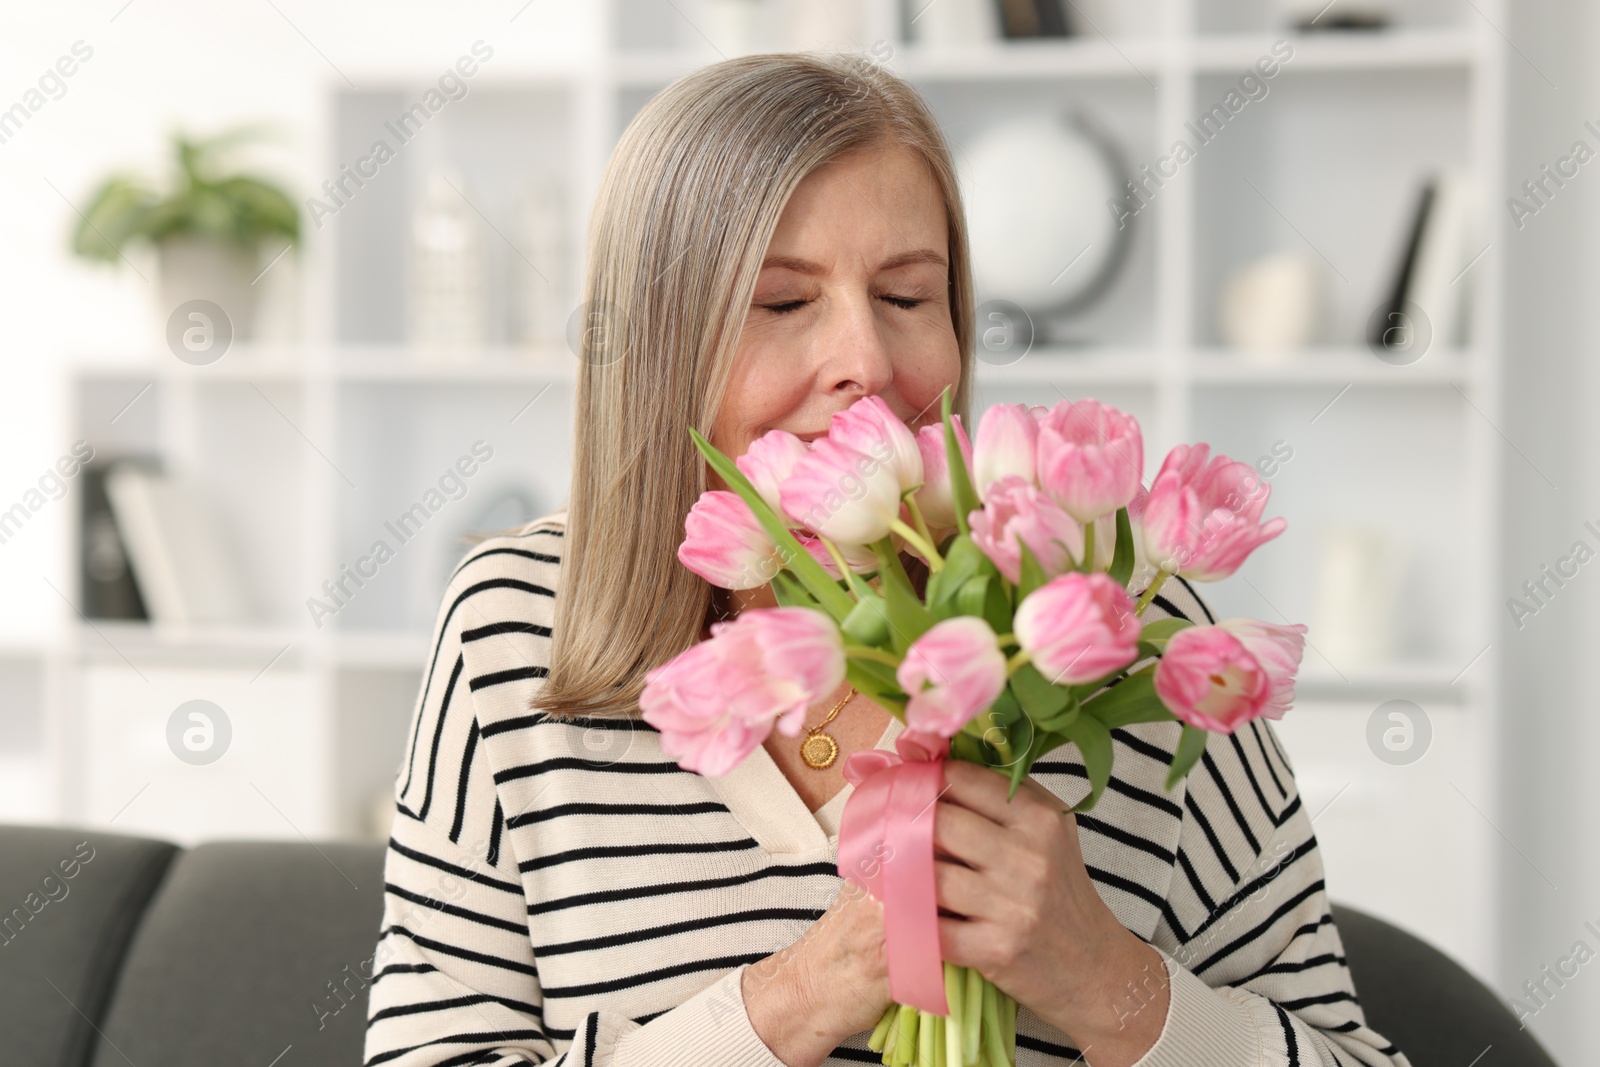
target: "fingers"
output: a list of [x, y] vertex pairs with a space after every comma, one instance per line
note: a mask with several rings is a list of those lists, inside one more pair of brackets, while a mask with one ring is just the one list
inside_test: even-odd
[[936, 901], [940, 907], [969, 919], [981, 919], [992, 918], [997, 908], [1003, 904], [988, 887], [983, 875], [959, 864], [936, 861], [934, 868]]

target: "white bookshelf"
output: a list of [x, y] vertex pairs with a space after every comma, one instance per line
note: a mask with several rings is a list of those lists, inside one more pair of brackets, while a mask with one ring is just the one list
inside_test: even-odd
[[[1488, 189], [1502, 169], [1505, 44], [1493, 27], [1503, 5], [1487, 0], [1405, 0], [1392, 31], [1293, 36], [1264, 3], [1170, 0], [1159, 37], [1012, 42], [932, 49], [906, 39], [900, 3], [871, 0], [861, 49], [888, 42], [887, 66], [922, 89], [957, 148], [987, 123], [1021, 108], [1079, 105], [1102, 119], [1134, 166], [1153, 158], [1281, 36], [1296, 52], [1256, 100], [1137, 217], [1130, 255], [1104, 301], [1081, 320], [1093, 344], [1040, 347], [1010, 366], [979, 365], [975, 412], [991, 402], [1095, 396], [1137, 414], [1145, 428], [1148, 475], [1174, 442], [1201, 439], [1246, 462], [1287, 440], [1296, 453], [1275, 478], [1270, 512], [1291, 524], [1233, 579], [1203, 591], [1218, 613], [1314, 621], [1319, 529], [1341, 516], [1385, 523], [1417, 548], [1395, 656], [1379, 663], [1332, 663], [1308, 650], [1299, 707], [1280, 724], [1312, 813], [1325, 849], [1333, 895], [1391, 916], [1444, 946], [1483, 976], [1493, 973], [1495, 776], [1489, 760], [1498, 654], [1489, 643], [1495, 600], [1484, 580], [1497, 553], [1501, 289], [1496, 256], [1475, 263], [1470, 339], [1402, 367], [1379, 362], [1361, 342], [1367, 316], [1387, 292], [1423, 174], [1440, 163], [1465, 167]], [[489, 233], [492, 335], [470, 366], [428, 365], [404, 345], [399, 235], [426, 169], [442, 160], [462, 168], [478, 210], [507, 233], [518, 182], [535, 170], [560, 177], [570, 188], [575, 305], [588, 208], [616, 136], [641, 105], [672, 79], [716, 58], [670, 4], [619, 0], [595, 6], [602, 52], [554, 71], [485, 63], [469, 97], [446, 107], [369, 189], [309, 238], [304, 282], [310, 314], [304, 344], [238, 348], [213, 366], [191, 367], [155, 350], [85, 356], [72, 372], [73, 436], [156, 452], [214, 487], [242, 541], [259, 602], [260, 624], [227, 632], [186, 633], [75, 618], [32, 644], [0, 650], [0, 676], [27, 690], [38, 725], [24, 735], [43, 757], [52, 817], [103, 823], [117, 810], [95, 775], [124, 762], [126, 785], [147, 774], [130, 741], [102, 737], [117, 715], [98, 705], [125, 675], [131, 724], [156, 715], [136, 695], [160, 689], [134, 672], [192, 670], [247, 696], [272, 677], [306, 703], [283, 715], [297, 772], [282, 778], [276, 812], [238, 785], [226, 759], [205, 768], [148, 763], [151, 788], [201, 797], [239, 834], [357, 835], [368, 831], [369, 796], [387, 787], [399, 758], [448, 561], [466, 550], [449, 538], [491, 486], [474, 481], [325, 628], [311, 626], [303, 603], [476, 438], [494, 443], [493, 485], [522, 484], [548, 512], [566, 493], [573, 363], [563, 344], [518, 348], [506, 325], [512, 248]], [[1273, 360], [1250, 359], [1220, 344], [1212, 312], [1222, 276], [1249, 258], [1309, 242], [1336, 266], [1329, 333], [1317, 347]], [[417, 96], [435, 70], [330, 82], [320, 116], [327, 174], [367, 140], [368, 125]], [[1406, 768], [1379, 763], [1362, 741], [1367, 714], [1383, 699], [1417, 701], [1434, 720], [1436, 751]], [[206, 821], [172, 822], [176, 803], [140, 796], [114, 825], [178, 836], [210, 832]], [[105, 421], [148, 387], [111, 429]], [[1483, 232], [1496, 232], [1486, 196]]]

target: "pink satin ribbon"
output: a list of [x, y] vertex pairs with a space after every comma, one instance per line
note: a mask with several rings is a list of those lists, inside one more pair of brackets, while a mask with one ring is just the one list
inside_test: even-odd
[[908, 729], [896, 737], [896, 753], [878, 749], [857, 751], [845, 760], [842, 773], [855, 787], [842, 812], [838, 845], [838, 871], [843, 878], [864, 889], [883, 904], [887, 963], [892, 999], [941, 1016], [948, 1013], [940, 948], [934, 874], [933, 843], [936, 801], [943, 788], [943, 763], [949, 752], [949, 739]]

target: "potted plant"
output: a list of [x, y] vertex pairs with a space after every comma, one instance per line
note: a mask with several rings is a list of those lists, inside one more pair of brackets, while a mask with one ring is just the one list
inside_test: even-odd
[[253, 283], [260, 271], [262, 246], [268, 244], [272, 255], [300, 242], [299, 208], [286, 192], [268, 180], [227, 167], [229, 154], [241, 144], [261, 136], [260, 128], [240, 127], [202, 140], [175, 133], [172, 142], [176, 166], [174, 180], [164, 193], [142, 176], [123, 173], [108, 177], [90, 199], [72, 236], [72, 251], [85, 258], [116, 263], [126, 243], [142, 241], [155, 245], [159, 259], [161, 313], [164, 319], [189, 300], [204, 299], [218, 304], [230, 318], [234, 337], [250, 337], [256, 293]]

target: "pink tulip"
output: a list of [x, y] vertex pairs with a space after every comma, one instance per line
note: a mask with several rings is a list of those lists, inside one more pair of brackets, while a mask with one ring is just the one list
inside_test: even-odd
[[832, 441], [887, 463], [893, 471], [901, 493], [924, 480], [923, 457], [915, 435], [881, 398], [875, 395], [863, 397], [832, 416], [827, 436]]
[[703, 493], [685, 518], [686, 538], [679, 546], [677, 557], [684, 566], [718, 587], [737, 590], [759, 587], [767, 583], [782, 566], [782, 558], [777, 546], [742, 499], [736, 493], [725, 490], [710, 490]]
[[995, 404], [986, 410], [980, 420], [973, 448], [972, 480], [980, 501], [986, 498], [989, 485], [1007, 476], [1016, 476], [1030, 483], [1036, 483], [1037, 466], [1036, 449], [1041, 417], [1024, 404]]
[[887, 534], [900, 509], [900, 485], [894, 468], [884, 461], [840, 444], [829, 437], [816, 438], [808, 454], [795, 463], [789, 479], [782, 484], [780, 493], [783, 510], [793, 521], [830, 540], [860, 545], [873, 544]]
[[1271, 490], [1251, 465], [1217, 455], [1207, 462], [1209, 446], [1203, 443], [1192, 446], [1178, 445], [1168, 454], [1150, 489], [1143, 516], [1143, 537], [1149, 559], [1164, 570], [1194, 580], [1215, 581], [1233, 574], [1255, 548], [1281, 533], [1287, 523], [1281, 516], [1263, 524], [1259, 521]]
[[1007, 680], [1006, 659], [989, 624], [975, 616], [956, 616], [935, 624], [910, 645], [895, 677], [910, 699], [905, 711], [906, 728], [952, 738], [966, 723], [991, 705], [1004, 689]]
[[1058, 403], [1040, 423], [1036, 449], [1038, 482], [1073, 518], [1086, 523], [1128, 505], [1140, 488], [1143, 471], [1143, 442], [1139, 425], [1133, 417], [1091, 398], [1078, 401]]
[[747, 609], [730, 621], [712, 623], [710, 639], [699, 642], [666, 663], [649, 671], [640, 700], [644, 720], [662, 732], [662, 751], [686, 768], [712, 777], [723, 775], [766, 738], [774, 726], [791, 737], [802, 731], [808, 707], [828, 697], [844, 678], [845, 660], [840, 632], [828, 616], [807, 607]]
[[968, 516], [972, 539], [1003, 575], [1014, 584], [1020, 581], [1021, 555], [1019, 543], [1025, 543], [1040, 563], [1046, 577], [1052, 577], [1069, 569], [1083, 556], [1083, 529], [1056, 503], [1035, 486], [1014, 475], [1008, 475], [990, 486], [982, 509], [976, 509]]
[[[917, 505], [930, 529], [937, 533], [939, 529], [949, 530], [958, 526], [946, 456], [943, 422], [922, 427], [917, 433], [917, 442], [922, 458], [924, 477], [923, 487], [914, 495]], [[958, 444], [970, 475], [972, 468], [972, 447], [959, 416], [952, 414], [952, 422]]]
[[1134, 614], [1134, 602], [1107, 574], [1070, 572], [1049, 581], [1023, 599], [1016, 611], [1012, 628], [1021, 648], [1028, 652], [1031, 661], [1053, 684], [1074, 685], [1096, 680], [1134, 662], [1141, 626]]
[[1180, 721], [1206, 730], [1229, 733], [1261, 714], [1274, 696], [1273, 678], [1239, 637], [1220, 625], [1197, 625], [1180, 630], [1169, 640], [1154, 674], [1154, 687], [1161, 701]]
[[780, 500], [780, 485], [790, 477], [794, 464], [808, 453], [809, 449], [805, 442], [795, 435], [780, 429], [773, 429], [749, 444], [745, 452], [734, 460], [736, 466], [751, 482], [761, 496], [778, 515], [783, 516]]
[[1293, 706], [1295, 677], [1302, 659], [1307, 628], [1305, 624], [1280, 625], [1247, 618], [1221, 619], [1217, 624], [1238, 639], [1244, 647], [1258, 662], [1266, 673], [1270, 683], [1270, 696], [1259, 712], [1262, 717], [1277, 720]]

